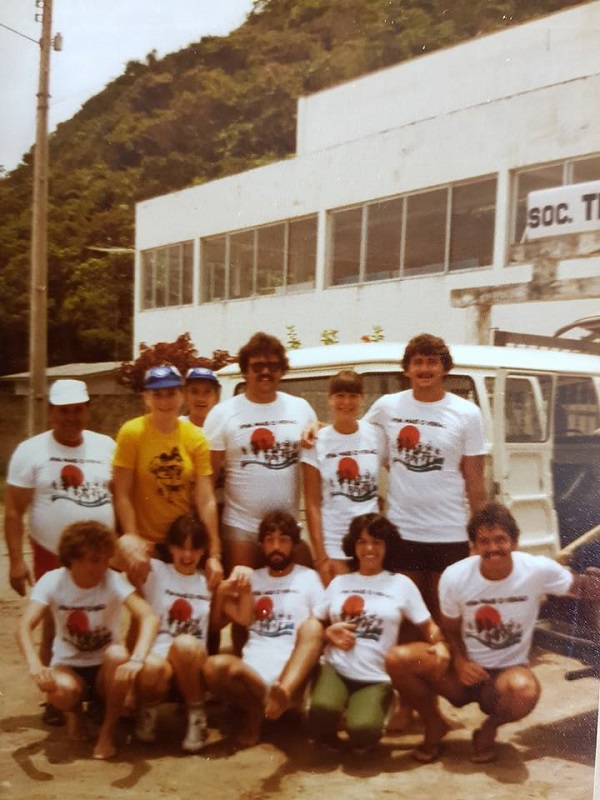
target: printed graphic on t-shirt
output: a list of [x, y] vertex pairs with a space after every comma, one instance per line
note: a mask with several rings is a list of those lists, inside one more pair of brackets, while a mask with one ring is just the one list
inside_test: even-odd
[[443, 469], [444, 461], [441, 450], [431, 442], [423, 439], [421, 432], [417, 425], [441, 428], [445, 427], [440, 423], [435, 421], [394, 418], [393, 422], [402, 424], [396, 439], [398, 455], [392, 457], [393, 463], [402, 463], [410, 472], [423, 472], [438, 471]]
[[151, 460], [149, 467], [149, 471], [154, 477], [156, 481], [158, 494], [170, 503], [175, 503], [180, 493], [184, 488], [184, 482], [183, 478], [184, 468], [184, 462], [178, 447], [174, 446], [171, 451], [162, 453]]
[[190, 594], [182, 595], [171, 591], [167, 591], [167, 595], [173, 595], [174, 599], [168, 610], [166, 622], [167, 624], [167, 630], [161, 629], [158, 633], [167, 633], [173, 638], [179, 635], [188, 634], [200, 639], [203, 638], [203, 630], [202, 621], [193, 616], [193, 607], [190, 600], [208, 600], [207, 596], [196, 594]]
[[[358, 462], [350, 455], [343, 455], [338, 461], [335, 479], [329, 479], [329, 490], [330, 496], [342, 496], [354, 502], [365, 502], [374, 498], [377, 493], [377, 476], [368, 471], [361, 475]], [[368, 450], [359, 452], [371, 454], [377, 451]], [[329, 454], [335, 458], [341, 454]]]
[[89, 614], [93, 612], [101, 612], [105, 610], [105, 605], [96, 606], [87, 608], [83, 607], [73, 607], [61, 605], [60, 610], [69, 612], [66, 620], [64, 640], [81, 652], [87, 652], [101, 650], [112, 641], [112, 632], [103, 625], [91, 629]]
[[[503, 650], [520, 642], [523, 634], [523, 626], [513, 620], [505, 621], [497, 607], [481, 600], [471, 622], [466, 625], [466, 638], [474, 639], [484, 646], [494, 650]], [[500, 602], [523, 602], [528, 598], [522, 597], [511, 597], [500, 600]], [[472, 601], [469, 605], [474, 604]]]
[[357, 638], [367, 639], [378, 641], [383, 631], [383, 622], [382, 618], [375, 614], [365, 612], [365, 598], [360, 594], [350, 594], [343, 602], [340, 616], [342, 621], [352, 623], [354, 627], [353, 632]]
[[249, 466], [258, 466], [273, 470], [280, 470], [285, 469], [297, 463], [299, 459], [299, 441], [285, 436], [285, 427], [281, 432], [280, 438], [278, 438], [278, 432], [274, 432], [271, 427], [277, 428], [281, 426], [298, 425], [293, 419], [242, 424], [240, 428], [252, 429], [247, 445], [241, 447], [242, 457], [239, 465], [243, 468]]
[[52, 457], [50, 461], [64, 463], [60, 470], [60, 477], [58, 481], [53, 481], [52, 486], [51, 501], [68, 501], [85, 508], [96, 508], [111, 503], [111, 497], [104, 483], [98, 480], [86, 480], [84, 471], [78, 464], [103, 464], [100, 461]]
[[[290, 614], [275, 611], [274, 604], [272, 597], [268, 595], [258, 595], [255, 600], [255, 621], [252, 626], [253, 631], [257, 634], [269, 638], [277, 638], [283, 636], [292, 636], [294, 633], [294, 622]], [[279, 590], [276, 590], [270, 594], [280, 594]]]

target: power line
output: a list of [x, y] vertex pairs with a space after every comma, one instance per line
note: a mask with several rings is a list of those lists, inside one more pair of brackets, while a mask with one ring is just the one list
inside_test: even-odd
[[39, 45], [40, 44], [39, 40], [33, 38], [1, 22], [0, 21], [0, 26], [22, 37]]

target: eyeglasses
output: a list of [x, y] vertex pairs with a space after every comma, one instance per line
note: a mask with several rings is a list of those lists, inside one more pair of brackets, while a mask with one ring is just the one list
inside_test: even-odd
[[249, 365], [250, 370], [256, 374], [260, 374], [262, 372], [266, 369], [271, 373], [275, 373], [280, 372], [282, 368], [280, 362], [270, 361], [258, 361], [250, 364]]

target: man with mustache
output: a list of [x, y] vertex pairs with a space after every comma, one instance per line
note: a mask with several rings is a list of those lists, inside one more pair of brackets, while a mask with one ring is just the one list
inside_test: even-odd
[[386, 656], [386, 668], [403, 700], [418, 711], [424, 724], [424, 739], [413, 755], [422, 762], [432, 762], [440, 754], [442, 739], [449, 729], [439, 710], [436, 695], [442, 695], [458, 708], [475, 701], [487, 716], [482, 725], [473, 733], [471, 762], [487, 763], [497, 759], [495, 740], [499, 726], [524, 718], [535, 708], [540, 695], [540, 684], [527, 662], [540, 605], [546, 594], [567, 595], [596, 600], [600, 595], [599, 570], [590, 570], [590, 574], [574, 574], [550, 558], [517, 551], [519, 530], [515, 519], [506, 507], [497, 503], [489, 503], [473, 516], [468, 525], [468, 532], [474, 554], [445, 569], [439, 585], [442, 629], [450, 646], [452, 657], [448, 671], [440, 676], [439, 666], [426, 644], [417, 642], [393, 647]]
[[[261, 567], [261, 554], [256, 542], [256, 531], [263, 516], [270, 511], [277, 509], [285, 510], [294, 517], [298, 517], [300, 481], [299, 450], [303, 431], [316, 421], [315, 413], [306, 400], [277, 390], [289, 365], [283, 344], [274, 336], [257, 331], [239, 351], [238, 361], [245, 380], [244, 392], [226, 400], [210, 410], [204, 425], [204, 432], [210, 443], [213, 474], [218, 477], [224, 467], [224, 505], [222, 519], [223, 552], [226, 571], [237, 565]], [[296, 554], [299, 563], [312, 564], [307, 544], [301, 544]]]
[[447, 566], [467, 556], [469, 552], [466, 532], [467, 504], [473, 514], [486, 502], [483, 472], [485, 448], [483, 418], [478, 405], [445, 390], [444, 379], [453, 366], [450, 350], [441, 338], [421, 333], [407, 344], [402, 361], [403, 372], [410, 382], [410, 389], [381, 397], [371, 407], [363, 419], [381, 427], [387, 437], [389, 456], [388, 518], [399, 528], [402, 539], [398, 568], [416, 583], [434, 619], [439, 620], [437, 589], [440, 575]]
[[291, 705], [301, 702], [306, 680], [319, 658], [322, 646], [322, 625], [313, 615], [313, 610], [322, 600], [323, 588], [318, 574], [313, 570], [294, 563], [294, 551], [300, 540], [299, 526], [292, 516], [280, 510], [266, 514], [259, 526], [258, 540], [267, 566], [252, 573], [251, 582], [229, 579], [223, 582], [217, 592], [213, 617], [220, 626], [231, 622], [248, 627], [248, 639], [240, 657], [223, 653], [209, 657], [205, 664], [204, 673], [208, 689], [214, 694], [239, 706], [244, 714], [244, 720], [237, 734], [238, 745], [248, 747], [258, 742], [263, 718], [276, 719]]

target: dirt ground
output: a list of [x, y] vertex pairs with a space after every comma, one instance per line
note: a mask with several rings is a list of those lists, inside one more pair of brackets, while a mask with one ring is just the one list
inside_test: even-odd
[[534, 669], [544, 689], [538, 708], [522, 723], [508, 725], [501, 731], [498, 762], [480, 767], [469, 763], [470, 733], [482, 717], [474, 705], [459, 711], [443, 706], [455, 726], [448, 736], [445, 751], [437, 764], [419, 765], [408, 754], [420, 736], [416, 721], [407, 733], [385, 737], [378, 751], [366, 756], [315, 749], [304, 737], [298, 716], [265, 725], [262, 744], [236, 753], [229, 745], [227, 735], [236, 723], [235, 712], [209, 705], [210, 740], [200, 755], [186, 756], [179, 749], [184, 719], [172, 704], [161, 707], [161, 742], [144, 747], [131, 739], [131, 723], [124, 721], [119, 732], [120, 746], [117, 757], [111, 762], [96, 762], [90, 758], [91, 744], [66, 742], [64, 729], [45, 727], [41, 721], [39, 704], [42, 698], [27, 675], [14, 640], [14, 626], [23, 601], [10, 590], [7, 579], [7, 558], [2, 544], [0, 568], [0, 800], [102, 799], [109, 798], [188, 800], [199, 796], [213, 800], [267, 800], [274, 797], [313, 800], [337, 797], [347, 800], [384, 799], [397, 797], [492, 800], [539, 798], [546, 800], [590, 800], [593, 796], [599, 679], [592, 677], [566, 682], [564, 672], [581, 666], [579, 662], [540, 650], [535, 653]]

